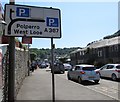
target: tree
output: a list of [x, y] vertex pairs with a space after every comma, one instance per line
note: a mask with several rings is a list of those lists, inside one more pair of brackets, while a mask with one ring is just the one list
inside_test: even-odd
[[36, 59], [37, 55], [36, 53], [32, 52], [31, 51], [30, 56], [31, 62]]

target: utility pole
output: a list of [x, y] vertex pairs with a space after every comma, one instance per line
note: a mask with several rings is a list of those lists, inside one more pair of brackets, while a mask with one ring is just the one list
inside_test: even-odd
[[[15, 37], [10, 37], [9, 44], [9, 64], [8, 77], [8, 102], [14, 102], [15, 100]], [[10, 4], [15, 4], [15, 1], [14, 0], [10, 0], [9, 3]]]

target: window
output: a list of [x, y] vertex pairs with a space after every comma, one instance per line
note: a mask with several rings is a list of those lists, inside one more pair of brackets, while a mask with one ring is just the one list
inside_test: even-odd
[[95, 67], [83, 67], [82, 70], [90, 71], [95, 70]]
[[81, 67], [77, 66], [76, 65], [75, 70], [80, 70], [80, 68]]
[[98, 57], [102, 57], [102, 50], [101, 50], [99, 51], [98, 52]]
[[115, 51], [118, 51], [118, 45], [115, 46]]
[[81, 56], [81, 52], [80, 50], [80, 54]]
[[119, 65], [115, 67], [118, 69], [120, 69], [120, 65]]
[[101, 70], [103, 70], [107, 68], [107, 65], [103, 65], [105, 66], [101, 67]]
[[108, 65], [106, 69], [112, 69], [114, 66], [115, 65]]

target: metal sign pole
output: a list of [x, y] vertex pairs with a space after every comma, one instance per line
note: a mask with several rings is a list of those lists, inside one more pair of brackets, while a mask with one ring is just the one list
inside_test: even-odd
[[30, 76], [30, 58], [29, 51], [29, 47], [30, 45], [28, 43], [28, 76]]
[[[15, 86], [14, 88], [15, 84], [15, 37], [10, 37], [9, 46], [9, 68], [8, 72], [9, 70], [8, 75], [8, 102], [14, 102], [15, 100], [15, 95], [14, 90], [15, 92]], [[14, 4], [14, 0], [10, 0], [10, 4]]]
[[53, 38], [51, 38], [51, 61], [52, 69], [51, 67], [52, 73], [52, 98], [53, 102], [55, 102], [55, 88], [54, 75], [54, 65], [53, 52], [54, 47], [53, 42]]

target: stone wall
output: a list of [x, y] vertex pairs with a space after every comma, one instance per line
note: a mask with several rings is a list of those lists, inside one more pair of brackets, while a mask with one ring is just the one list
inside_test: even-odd
[[16, 48], [15, 51], [15, 98], [16, 96], [17, 95], [20, 88], [23, 82], [23, 80], [24, 80], [27, 75], [28, 77], [28, 67], [27, 63], [28, 59], [28, 51], [24, 50], [25, 49]]
[[[14, 88], [15, 92], [15, 99], [17, 95], [19, 91], [19, 88], [20, 90], [22, 83], [23, 85], [23, 80], [26, 79], [24, 78], [28, 76], [28, 50], [26, 50], [16, 47], [15, 50], [15, 90]], [[7, 45], [1, 46], [0, 49], [2, 49], [2, 72], [3, 86], [2, 84], [3, 88], [0, 88], [0, 100], [5, 100], [7, 99], [8, 89], [8, 77], [9, 65], [8, 60], [9, 62], [9, 47]]]

